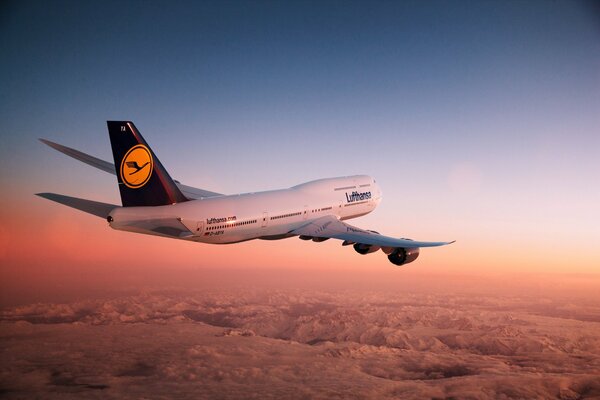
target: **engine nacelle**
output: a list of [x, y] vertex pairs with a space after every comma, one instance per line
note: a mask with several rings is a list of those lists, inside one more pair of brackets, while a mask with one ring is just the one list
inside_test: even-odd
[[376, 246], [365, 244], [357, 243], [353, 245], [353, 246], [356, 252], [362, 255], [365, 255], [376, 251], [380, 249], [380, 246]]
[[393, 252], [388, 255], [388, 258], [390, 262], [398, 266], [404, 265], [414, 261], [418, 258], [419, 252], [419, 248], [396, 248]]

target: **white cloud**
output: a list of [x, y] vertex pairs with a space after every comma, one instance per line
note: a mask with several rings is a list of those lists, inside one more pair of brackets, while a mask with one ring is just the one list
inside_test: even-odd
[[175, 293], [148, 292], [135, 296], [67, 304], [37, 304], [4, 310], [1, 314], [0, 389], [9, 397], [58, 397], [73, 392], [102, 397], [138, 397], [307, 398], [359, 397], [364, 398], [413, 398], [436, 397], [510, 398], [600, 396], [600, 326], [589, 317], [598, 314], [598, 307], [573, 303], [564, 308], [561, 301], [532, 301], [494, 295], [479, 297], [414, 294], [364, 294], [272, 291], [250, 293]]

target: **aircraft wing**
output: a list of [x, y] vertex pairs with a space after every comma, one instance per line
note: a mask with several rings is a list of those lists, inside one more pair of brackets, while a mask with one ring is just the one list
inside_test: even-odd
[[299, 235], [301, 238], [312, 239], [316, 241], [321, 241], [329, 238], [333, 238], [345, 241], [344, 244], [361, 244], [384, 247], [395, 248], [407, 248], [444, 246], [455, 242], [431, 242], [415, 241], [408, 239], [402, 239], [385, 236], [375, 232], [361, 229], [345, 223], [333, 216], [325, 216], [312, 221], [289, 233]]
[[[116, 175], [116, 170], [114, 164], [100, 159], [77, 150], [45, 139], [38, 139], [43, 143], [62, 153], [89, 165], [111, 174]], [[223, 195], [222, 194], [185, 185], [175, 180], [176, 185], [187, 198], [195, 199], [219, 196]]]

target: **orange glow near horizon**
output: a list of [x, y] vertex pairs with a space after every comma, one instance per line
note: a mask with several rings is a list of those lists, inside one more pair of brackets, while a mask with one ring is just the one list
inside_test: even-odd
[[[349, 222], [358, 226], [376, 230], [391, 236], [411, 237], [418, 240], [458, 240], [454, 244], [438, 248], [423, 249], [415, 262], [402, 267], [392, 266], [381, 251], [361, 256], [350, 247], [342, 247], [339, 241], [333, 239], [320, 243], [292, 238], [276, 241], [255, 240], [231, 245], [211, 245], [111, 230], [103, 220], [32, 195], [22, 187], [13, 187], [5, 200], [9, 207], [0, 211], [0, 286], [5, 293], [50, 288], [65, 290], [103, 284], [108, 288], [127, 282], [134, 286], [147, 281], [166, 282], [179, 279], [189, 272], [202, 282], [200, 271], [219, 271], [221, 282], [234, 281], [239, 270], [248, 272], [247, 280], [269, 281], [274, 279], [281, 284], [288, 285], [303, 281], [316, 283], [319, 278], [325, 283], [368, 282], [373, 288], [397, 284], [410, 277], [428, 277], [433, 281], [454, 276], [518, 276], [533, 281], [539, 276], [550, 274], [599, 274], [600, 256], [594, 247], [593, 230], [581, 224], [582, 233], [568, 225], [541, 224], [525, 220], [496, 217], [487, 221], [478, 219], [469, 214], [459, 215], [441, 205], [438, 209], [424, 202], [424, 207], [434, 208], [434, 213], [403, 213], [391, 206], [395, 201], [394, 194], [372, 214]], [[110, 202], [99, 188], [93, 190], [88, 197]], [[560, 230], [574, 232], [565, 236]], [[274, 276], [269, 279], [263, 272]]]
[[[278, 241], [264, 241], [258, 240], [230, 245], [207, 245], [117, 231], [110, 229], [104, 221], [57, 204], [35, 198], [34, 202], [24, 202], [21, 210], [12, 210], [9, 215], [4, 215], [0, 240], [0, 255], [3, 265], [11, 265], [43, 263], [59, 263], [73, 265], [91, 263], [136, 266], [140, 268], [162, 268], [166, 265], [181, 268], [215, 267], [222, 268], [245, 266], [249, 268], [296, 268], [338, 270], [361, 268], [393, 268], [382, 253], [375, 253], [364, 256], [358, 255], [350, 247], [342, 248], [338, 240], [331, 240], [321, 243], [306, 242], [291, 238]], [[543, 240], [524, 243], [522, 235], [516, 237], [500, 233], [492, 235], [473, 232], [462, 232], [456, 243], [440, 248], [422, 249], [418, 260], [404, 268], [414, 268], [432, 271], [449, 271], [482, 273], [515, 272], [596, 273], [599, 262], [597, 253], [586, 247], [565, 241], [569, 252], [549, 251], [550, 246]], [[23, 225], [21, 215], [32, 210], [28, 206], [33, 206], [35, 219], [41, 222], [35, 227]]]

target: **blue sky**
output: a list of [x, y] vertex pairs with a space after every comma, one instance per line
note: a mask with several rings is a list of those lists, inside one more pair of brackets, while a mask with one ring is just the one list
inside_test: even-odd
[[133, 120], [173, 176], [188, 184], [227, 193], [285, 187], [316, 178], [363, 173], [373, 175], [382, 186], [385, 198], [379, 210], [357, 223], [400, 236], [416, 235], [418, 239], [458, 239], [466, 244], [451, 251], [457, 261], [466, 254], [500, 254], [509, 246], [531, 247], [541, 266], [557, 247], [575, 249], [588, 273], [600, 261], [594, 250], [600, 235], [600, 189], [597, 183], [600, 169], [600, 11], [592, 2], [559, 1], [273, 2], [3, 2], [0, 15], [0, 83], [3, 90], [0, 99], [0, 184], [10, 189], [8, 210], [17, 202], [48, 212], [54, 208], [31, 195], [38, 191], [52, 191], [113, 202], [119, 202], [114, 177], [83, 169], [35, 141], [41, 136], [111, 160], [105, 121], [111, 118]]

